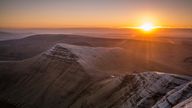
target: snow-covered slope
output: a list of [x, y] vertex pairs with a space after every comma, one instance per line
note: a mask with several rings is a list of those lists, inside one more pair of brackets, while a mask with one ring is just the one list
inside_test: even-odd
[[[90, 47], [75, 46], [64, 44], [58, 44], [45, 52], [33, 58], [21, 61], [0, 63], [0, 71], [0, 102], [6, 102], [22, 108], [152, 108], [150, 107], [159, 108], [170, 108], [174, 106], [178, 108], [179, 106], [190, 105], [192, 93], [191, 87], [192, 77], [188, 76], [178, 75], [156, 72], [150, 72], [123, 74], [114, 75], [114, 72], [118, 73], [126, 61], [128, 59], [123, 59], [124, 49], [116, 48]], [[110, 71], [115, 71], [111, 73]]]
[[[97, 73], [124, 73], [128, 71], [134, 71], [134, 70], [136, 66], [134, 65], [135, 61], [132, 61], [128, 54], [125, 52], [123, 48], [115, 47], [111, 48], [99, 47], [94, 47], [80, 46], [72, 45], [61, 43], [54, 45], [50, 50], [49, 50], [44, 53], [45, 55], [50, 56], [59, 57], [57, 58], [63, 59], [67, 62], [68, 60], [69, 62], [72, 60], [64, 58], [69, 57], [68, 53], [65, 53], [68, 51], [73, 54], [71, 58], [75, 58], [79, 64], [81, 64], [86, 71], [92, 72], [92, 74]], [[141, 63], [137, 63], [138, 70], [143, 68], [145, 66], [141, 65], [145, 63], [142, 62]]]

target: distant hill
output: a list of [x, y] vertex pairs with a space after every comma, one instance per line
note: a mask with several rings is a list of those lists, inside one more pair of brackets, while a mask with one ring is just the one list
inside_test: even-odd
[[20, 60], [32, 57], [48, 49], [57, 43], [65, 43], [77, 45], [86, 46], [91, 46], [95, 47], [100, 46], [106, 46], [116, 45], [117, 43], [123, 41], [119, 39], [96, 38], [82, 36], [78, 35], [74, 35], [56, 34], [41, 34], [39, 35], [33, 35], [25, 38], [19, 39], [14, 40], [0, 41], [0, 52], [1, 50], [0, 56], [0, 60]]
[[14, 39], [18, 39], [26, 37], [29, 35], [31, 35], [31, 33], [16, 33], [10, 32], [0, 31], [0, 41], [9, 40]]

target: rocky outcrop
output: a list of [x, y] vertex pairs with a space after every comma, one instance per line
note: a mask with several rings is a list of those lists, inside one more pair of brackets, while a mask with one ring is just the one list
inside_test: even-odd
[[[156, 102], [166, 95], [166, 93], [178, 86], [186, 83], [190, 81], [191, 77], [180, 76], [153, 72], [145, 72], [143, 73], [131, 75], [127, 75], [122, 77], [118, 77], [112, 78], [102, 81], [97, 84], [92, 86], [87, 90], [91, 92], [90, 93], [83, 96], [77, 101], [75, 103], [72, 107], [73, 108], [81, 108], [77, 106], [79, 106], [83, 105], [83, 107], [100, 108], [149, 108], [156, 104]], [[186, 99], [191, 95], [182, 97], [184, 101]], [[171, 108], [171, 106], [167, 107], [162, 106], [158, 108]], [[192, 91], [188, 90], [187, 92], [189, 95]], [[176, 95], [177, 98], [180, 95]], [[177, 101], [178, 103], [181, 101]]]
[[53, 57], [61, 60], [65, 62], [70, 62], [68, 63], [72, 62], [76, 62], [78, 59], [79, 58], [68, 49], [64, 47], [62, 47], [62, 46], [58, 44], [56, 45], [49, 50], [42, 54], [48, 57], [49, 59], [49, 57]]
[[163, 97], [160, 101], [157, 102], [156, 105], [153, 106], [153, 108], [167, 108], [177, 106], [177, 104], [183, 101], [188, 99], [188, 98], [192, 97], [192, 80], [191, 82], [185, 83], [181, 85], [170, 91], [164, 96]]
[[[108, 48], [98, 47], [94, 48], [90, 47], [82, 47], [64, 44], [57, 44], [49, 50], [33, 58], [22, 61], [14, 62], [10, 65], [8, 69], [0, 69], [0, 102], [5, 102], [11, 105], [23, 108], [151, 108], [149, 107], [158, 108], [167, 108], [190, 105], [192, 93], [191, 84], [192, 77], [179, 75], [156, 72], [150, 72], [123, 74], [115, 74], [109, 73], [110, 70], [115, 69], [118, 65], [113, 65], [113, 61], [110, 65], [112, 57], [114, 62], [123, 63], [123, 60], [116, 59], [113, 57], [119, 57], [123, 55], [122, 49], [116, 48]], [[104, 69], [100, 66], [106, 65], [108, 62], [110, 66]]]

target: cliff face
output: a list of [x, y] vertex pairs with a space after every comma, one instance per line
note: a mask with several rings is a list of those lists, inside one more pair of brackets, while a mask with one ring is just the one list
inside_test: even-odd
[[[0, 63], [4, 68], [0, 67], [0, 101], [5, 101], [8, 103], [24, 108], [151, 108], [149, 107], [158, 108], [170, 108], [175, 106], [177, 108], [181, 106], [189, 105], [191, 104], [192, 90], [191, 81], [192, 77], [154, 72], [145, 72], [136, 74], [118, 75], [109, 72], [116, 68], [120, 68], [114, 71], [123, 71], [121, 69], [126, 61], [126, 59], [121, 58], [123, 55], [123, 49], [118, 48], [88, 47], [82, 47], [64, 44], [57, 44], [49, 50], [33, 58], [24, 60], [24, 61]], [[119, 63], [121, 65], [115, 65]], [[7, 65], [7, 68], [4, 67]]]

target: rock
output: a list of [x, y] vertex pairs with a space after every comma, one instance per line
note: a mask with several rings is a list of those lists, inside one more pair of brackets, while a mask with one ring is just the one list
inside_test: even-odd
[[192, 80], [191, 82], [185, 83], [168, 92], [165, 96], [161, 97], [163, 98], [157, 102], [156, 105], [153, 106], [153, 108], [171, 108], [178, 104], [179, 103], [191, 97], [192, 97]]

